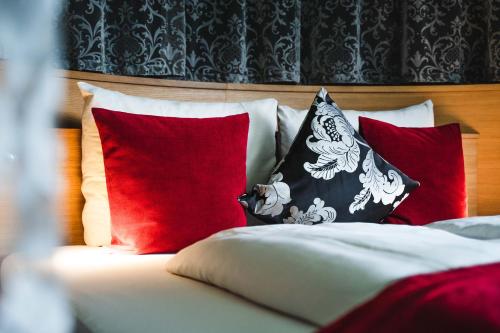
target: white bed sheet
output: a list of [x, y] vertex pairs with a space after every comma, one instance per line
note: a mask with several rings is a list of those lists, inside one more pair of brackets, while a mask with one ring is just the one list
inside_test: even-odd
[[312, 332], [318, 328], [257, 305], [220, 289], [166, 272], [166, 264], [173, 255], [152, 255], [140, 256], [122, 250], [81, 246], [66, 246], [58, 249], [55, 253], [53, 263], [58, 276], [65, 282], [78, 319], [93, 332], [119, 333], [134, 332], [161, 332], [176, 333], [202, 332], [206, 333], [243, 332]]
[[[500, 221], [495, 217], [486, 217], [482, 219], [468, 219], [444, 222], [445, 226], [435, 223], [433, 227], [366, 223], [329, 223], [312, 226], [296, 224], [282, 224], [230, 229], [215, 234], [184, 249], [168, 262], [167, 268], [170, 272], [224, 288], [258, 303], [319, 325], [327, 325], [373, 297], [390, 284], [413, 275], [430, 273], [463, 267], [500, 262], [500, 243], [495, 243], [495, 239], [500, 237]], [[478, 235], [488, 240], [478, 240]], [[456, 228], [461, 235], [454, 234]]]

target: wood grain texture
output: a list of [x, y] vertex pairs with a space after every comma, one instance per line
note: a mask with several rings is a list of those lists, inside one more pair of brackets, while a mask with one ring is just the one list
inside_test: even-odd
[[57, 137], [62, 148], [60, 156], [61, 161], [59, 171], [59, 173], [63, 176], [59, 178], [62, 183], [59, 184], [60, 191], [57, 200], [56, 210], [58, 218], [65, 236], [64, 242], [69, 245], [75, 245], [84, 244], [83, 236], [82, 213], [84, 199], [81, 190], [82, 175], [81, 170], [81, 129], [57, 129]]
[[477, 187], [477, 146], [480, 135], [476, 134], [462, 134], [462, 142], [464, 157], [464, 163], [466, 175], [466, 183], [468, 202], [468, 212], [469, 216], [474, 216], [478, 215]]

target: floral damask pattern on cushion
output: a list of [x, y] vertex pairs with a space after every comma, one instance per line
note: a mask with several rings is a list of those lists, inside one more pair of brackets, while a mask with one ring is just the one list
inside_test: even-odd
[[308, 137], [306, 143], [309, 149], [319, 155], [316, 163], [305, 162], [304, 167], [314, 178], [328, 180], [333, 178], [337, 172], [345, 171], [353, 173], [357, 168], [360, 157], [360, 151], [358, 143], [354, 137], [355, 130], [341, 114], [332, 113], [329, 104], [325, 102], [321, 102], [317, 105], [316, 116], [312, 119], [311, 127], [313, 134]]
[[353, 83], [457, 82], [487, 82], [500, 81], [500, 3], [496, 0], [398, 1], [394, 0], [352, 1], [337, 0], [321, 1], [281, 0], [277, 1], [243, 0], [218, 1], [214, 0], [159, 0], [137, 1], [109, 0], [70, 0], [65, 2], [63, 13], [58, 23], [60, 30], [65, 33], [65, 47], [59, 50], [64, 68], [70, 69], [130, 75], [159, 76], [201, 81], [248, 82]]
[[323, 88], [317, 95], [289, 152], [273, 173], [267, 185], [258, 184], [254, 186], [253, 191], [240, 197], [240, 202], [256, 217], [267, 223], [314, 224], [340, 222], [380, 222], [387, 216], [419, 185], [413, 180], [378, 155], [354, 129], [345, 118], [342, 112]]
[[283, 206], [291, 201], [290, 194], [290, 190], [287, 184], [280, 181], [283, 179], [283, 175], [281, 173], [277, 173], [272, 175], [269, 181], [269, 185], [256, 185], [256, 188], [262, 198], [263, 199], [258, 200], [254, 211], [261, 215], [268, 215], [275, 216], [281, 214], [283, 210]]

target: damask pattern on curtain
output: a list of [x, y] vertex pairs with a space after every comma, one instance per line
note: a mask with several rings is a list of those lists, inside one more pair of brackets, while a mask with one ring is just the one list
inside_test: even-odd
[[65, 48], [59, 50], [64, 68], [127, 75], [151, 76], [200, 81], [239, 82], [284, 82], [308, 84], [346, 83], [357, 84], [500, 82], [500, 0], [325, 0], [113, 0], [68, 0], [58, 24], [66, 34]]

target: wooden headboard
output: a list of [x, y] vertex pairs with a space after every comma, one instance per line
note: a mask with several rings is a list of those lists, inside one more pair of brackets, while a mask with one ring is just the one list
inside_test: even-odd
[[[500, 214], [500, 196], [498, 192], [500, 185], [500, 120], [497, 114], [500, 103], [500, 84], [483, 85], [396, 86], [331, 86], [327, 87], [341, 107], [347, 109], [372, 110], [395, 109], [422, 102], [428, 98], [434, 101], [436, 124], [459, 122], [462, 127], [469, 200], [469, 215]], [[83, 244], [81, 213], [83, 200], [80, 190], [81, 177], [80, 164], [80, 118], [83, 102], [76, 83], [81, 80], [106, 88], [133, 95], [185, 101], [230, 102], [272, 97], [278, 99], [280, 103], [299, 108], [308, 108], [320, 86], [234, 84], [208, 83], [129, 77], [70, 71], [60, 71], [57, 78], [67, 87], [61, 114], [61, 125], [67, 129], [58, 129], [58, 134], [68, 153], [62, 167], [66, 181], [66, 189], [59, 202], [59, 214], [67, 230], [67, 243], [72, 244]]]

